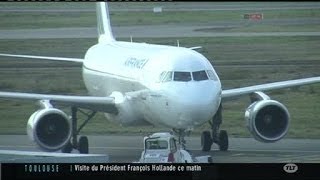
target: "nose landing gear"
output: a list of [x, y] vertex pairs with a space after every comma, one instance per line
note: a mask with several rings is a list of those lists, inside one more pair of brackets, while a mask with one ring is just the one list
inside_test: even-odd
[[190, 134], [190, 131], [183, 129], [173, 129], [173, 131], [176, 135], [177, 133], [178, 139], [178, 143], [181, 147], [183, 150], [187, 150], [186, 147], [186, 143], [185, 136]]

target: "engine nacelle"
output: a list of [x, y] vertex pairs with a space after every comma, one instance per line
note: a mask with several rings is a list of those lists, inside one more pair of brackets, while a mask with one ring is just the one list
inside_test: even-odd
[[250, 105], [247, 109], [245, 113], [245, 117], [247, 124], [248, 129], [255, 139], [259, 141], [268, 143], [269, 142], [274, 142], [279, 140], [283, 138], [286, 134], [288, 130], [290, 118], [289, 113], [286, 107], [282, 104], [274, 100], [267, 99], [263, 100], [257, 101]]
[[45, 108], [37, 111], [33, 113], [30, 117], [28, 121], [27, 129], [27, 133], [31, 140], [35, 141], [43, 150], [48, 151], [55, 151], [60, 149], [66, 145], [70, 139], [72, 134], [72, 127], [70, 119], [65, 113], [58, 109], [52, 108]]

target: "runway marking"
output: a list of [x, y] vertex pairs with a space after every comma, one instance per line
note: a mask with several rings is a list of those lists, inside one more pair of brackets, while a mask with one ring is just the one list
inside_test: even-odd
[[239, 154], [233, 154], [230, 156], [242, 156], [246, 154], [241, 153], [237, 153]]

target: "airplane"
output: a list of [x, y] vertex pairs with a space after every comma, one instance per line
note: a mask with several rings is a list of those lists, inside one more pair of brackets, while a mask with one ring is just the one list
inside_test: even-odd
[[[108, 120], [118, 123], [124, 126], [136, 126], [148, 124], [165, 127], [172, 130], [179, 138], [179, 143], [186, 149], [184, 137], [193, 129], [205, 123], [209, 122], [211, 128], [201, 133], [201, 151], [210, 151], [213, 143], [216, 143], [221, 151], [227, 151], [229, 146], [227, 131], [219, 129], [222, 122], [222, 101], [239, 96], [248, 95], [252, 101], [245, 113], [245, 118], [249, 131], [256, 140], [266, 143], [280, 141], [287, 133], [290, 122], [290, 115], [286, 107], [278, 101], [273, 100], [262, 91], [266, 91], [310, 84], [320, 82], [320, 77], [315, 77], [255, 85], [246, 87], [222, 90], [221, 82], [214, 68], [207, 58], [200, 53], [196, 51], [199, 47], [181, 47], [131, 42], [118, 41], [114, 38], [111, 27], [108, 6], [106, 2], [97, 2], [96, 8], [97, 18], [98, 42], [88, 49], [83, 59], [75, 58], [7, 54], [0, 54], [1, 56], [73, 62], [82, 64], [82, 72], [85, 85], [89, 95], [85, 96], [61, 95], [12, 92], [0, 92], [0, 98], [11, 99], [25, 99], [39, 102], [40, 109], [31, 115], [27, 124], [27, 134], [42, 150], [51, 152], [60, 150], [65, 153], [69, 153], [74, 149], [84, 154], [89, 152], [88, 138], [84, 136], [78, 137], [81, 130], [94, 116], [98, 112], [103, 112]], [[77, 120], [77, 114], [82, 111], [79, 109], [86, 109], [91, 111], [84, 123], [78, 127]], [[71, 108], [71, 118], [56, 106], [65, 105]]]

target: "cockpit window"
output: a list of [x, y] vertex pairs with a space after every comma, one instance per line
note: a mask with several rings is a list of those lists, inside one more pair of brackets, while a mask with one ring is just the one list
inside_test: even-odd
[[[215, 74], [212, 70], [204, 70], [200, 71], [191, 72], [175, 71], [163, 71], [159, 76], [159, 78], [157, 82], [167, 82], [172, 81], [172, 78], [174, 81], [178, 81], [187, 82], [192, 80], [197, 81], [201, 81], [210, 79], [213, 80], [217, 81], [218, 80]], [[191, 75], [192, 72], [192, 77]]]
[[210, 79], [216, 81], [218, 80], [216, 76], [212, 70], [207, 70], [207, 73]]
[[207, 74], [204, 70], [202, 71], [198, 71], [192, 72], [193, 80], [196, 81], [208, 80], [208, 78]]
[[172, 81], [172, 76], [173, 72], [171, 71], [165, 71], [161, 73], [159, 77], [159, 82], [165, 82]]
[[181, 72], [177, 71], [175, 72], [174, 73], [174, 81], [185, 81], [183, 82], [191, 81], [191, 73], [189, 72]]

